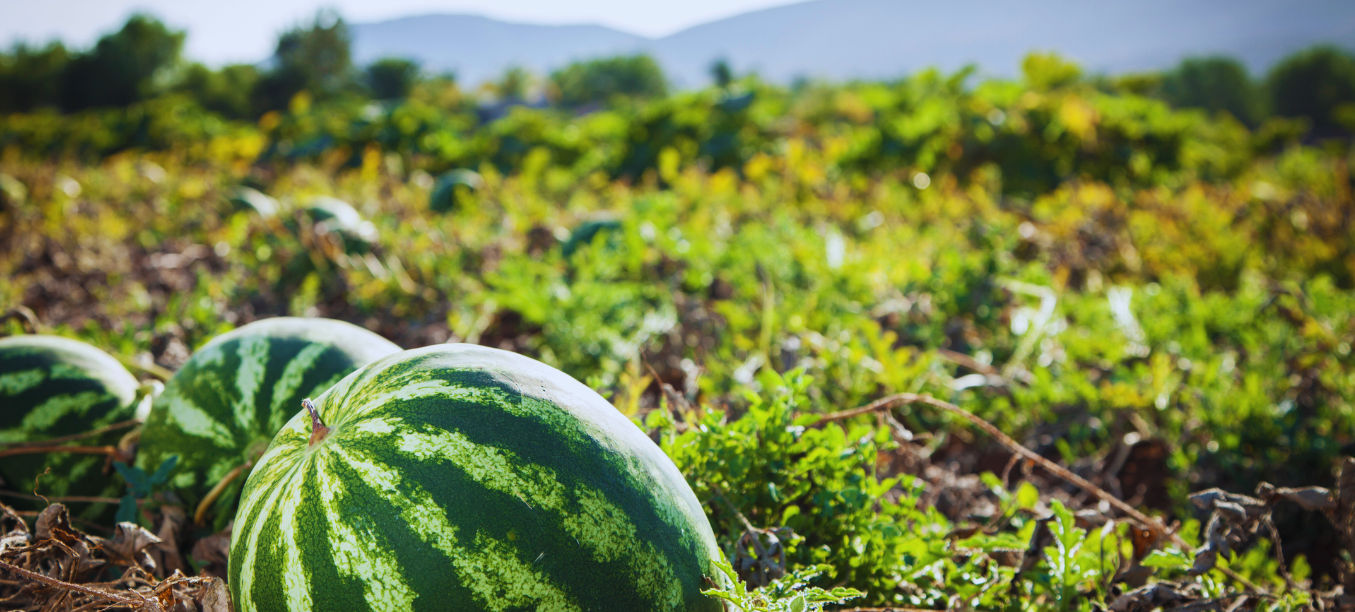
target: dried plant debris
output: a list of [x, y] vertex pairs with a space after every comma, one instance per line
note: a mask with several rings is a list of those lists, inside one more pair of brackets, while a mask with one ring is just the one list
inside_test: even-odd
[[[133, 523], [119, 523], [111, 539], [87, 535], [72, 527], [67, 509], [62, 504], [52, 504], [39, 514], [31, 532], [22, 518], [10, 508], [0, 505], [0, 584], [0, 609], [60, 612], [80, 610], [135, 610], [149, 612], [232, 612], [229, 596], [224, 581], [214, 576], [188, 577], [181, 572], [182, 562], [176, 547], [172, 555], [165, 554], [165, 539]], [[173, 537], [176, 528], [167, 519], [159, 532]]]

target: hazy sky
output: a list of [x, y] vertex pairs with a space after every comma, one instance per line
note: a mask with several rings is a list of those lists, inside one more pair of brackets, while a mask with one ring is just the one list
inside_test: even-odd
[[157, 16], [172, 27], [188, 31], [186, 54], [191, 58], [211, 64], [260, 61], [270, 54], [278, 33], [303, 20], [309, 20], [320, 7], [336, 8], [349, 22], [378, 20], [431, 12], [479, 14], [507, 20], [537, 23], [596, 23], [647, 36], [663, 36], [700, 23], [758, 9], [791, 3], [795, 0], [685, 0], [661, 2], [629, 0], [175, 0], [0, 0], [0, 44], [6, 47], [16, 42], [44, 43], [55, 38], [78, 47], [88, 46], [104, 32], [117, 29], [133, 11], [144, 10]]

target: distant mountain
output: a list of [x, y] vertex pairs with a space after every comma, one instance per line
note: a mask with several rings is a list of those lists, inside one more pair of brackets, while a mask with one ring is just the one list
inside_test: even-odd
[[933, 65], [949, 71], [974, 62], [985, 75], [1017, 75], [1021, 58], [1031, 50], [1053, 50], [1077, 60], [1090, 71], [1119, 72], [1168, 68], [1186, 56], [1216, 54], [1236, 56], [1258, 75], [1287, 53], [1318, 43], [1332, 43], [1355, 49], [1355, 3], [1348, 0], [1139, 0], [1135, 2], [1089, 2], [1085, 0], [953, 0], [944, 3], [909, 0], [815, 0], [748, 13], [694, 27], [654, 40], [599, 26], [549, 26], [514, 24], [473, 16], [434, 15], [354, 26], [355, 56], [362, 63], [389, 54], [421, 59], [428, 68], [455, 70], [466, 83], [495, 77], [514, 64], [544, 73], [578, 59], [644, 51], [655, 55], [675, 83], [685, 86], [703, 86], [711, 61], [725, 57], [738, 73], [753, 70], [773, 81], [788, 82], [800, 76], [830, 79], [891, 78]]
[[383, 57], [402, 57], [419, 60], [430, 71], [453, 71], [463, 83], [477, 83], [499, 77], [508, 67], [519, 66], [541, 74], [577, 60], [632, 52], [650, 41], [646, 38], [598, 25], [551, 26], [511, 23], [474, 15], [427, 15], [409, 17], [375, 23], [352, 24], [354, 60], [362, 65]]

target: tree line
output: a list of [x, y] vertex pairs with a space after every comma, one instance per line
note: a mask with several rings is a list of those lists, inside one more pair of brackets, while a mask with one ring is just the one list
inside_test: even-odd
[[[303, 90], [318, 103], [339, 98], [385, 100], [406, 98], [421, 83], [455, 84], [455, 75], [426, 73], [416, 61], [387, 57], [364, 67], [355, 66], [351, 53], [351, 36], [345, 21], [333, 12], [321, 12], [309, 23], [297, 26], [279, 36], [273, 56], [261, 64], [236, 64], [214, 69], [182, 57], [185, 32], [172, 30], [151, 15], [135, 14], [117, 31], [104, 36], [88, 50], [73, 50], [56, 41], [40, 48], [21, 43], [0, 54], [0, 113], [32, 112], [43, 109], [74, 112], [95, 108], [123, 107], [166, 94], [183, 95], [208, 110], [232, 119], [252, 120], [272, 110], [284, 109]], [[1334, 46], [1318, 46], [1289, 55], [1260, 77], [1253, 76], [1240, 61], [1223, 56], [1188, 58], [1169, 71], [1104, 79], [1108, 87], [1158, 98], [1178, 107], [1228, 113], [1251, 128], [1272, 116], [1305, 119], [1315, 137], [1355, 134], [1355, 54]], [[498, 81], [481, 86], [482, 90], [509, 104], [533, 98], [574, 109], [604, 105], [618, 97], [661, 97], [670, 90], [660, 66], [647, 55], [613, 57], [571, 64], [541, 79], [520, 68], [509, 69]], [[728, 87], [735, 78], [727, 61], [712, 64], [711, 77], [719, 87]]]

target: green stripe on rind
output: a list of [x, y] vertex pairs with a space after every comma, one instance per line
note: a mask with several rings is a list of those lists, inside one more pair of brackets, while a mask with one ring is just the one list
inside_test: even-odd
[[[227, 473], [257, 456], [285, 422], [300, 410], [300, 399], [316, 396], [357, 367], [400, 350], [396, 345], [363, 328], [335, 320], [281, 317], [255, 322], [218, 337], [199, 349], [169, 381], [154, 405], [142, 434], [137, 466], [149, 472], [170, 456], [180, 457], [171, 482], [185, 502], [194, 505]], [[217, 524], [227, 520], [241, 484], [238, 479], [218, 501]]]
[[[229, 580], [237, 610], [594, 610], [643, 611], [720, 610], [718, 603], [700, 594], [704, 576], [716, 577], [712, 562], [719, 554], [703, 510], [676, 468], [642, 432], [592, 391], [555, 369], [512, 353], [468, 345], [443, 345], [401, 353], [378, 361], [347, 377], [317, 399], [316, 405], [332, 430], [325, 442], [309, 448], [310, 418], [298, 413], [281, 431], [246, 483], [233, 534]], [[279, 538], [273, 531], [286, 520], [297, 533]]]
[[[37, 441], [82, 433], [134, 417], [138, 382], [115, 358], [92, 346], [75, 340], [53, 336], [29, 335], [0, 339], [0, 443]], [[50, 497], [74, 495], [89, 496], [116, 496], [122, 488], [120, 479], [103, 473], [103, 461], [100, 457], [62, 453], [9, 456], [0, 465], [0, 477], [6, 489], [31, 493], [37, 483], [37, 492]], [[115, 431], [81, 441], [87, 445], [114, 445], [126, 431]], [[79, 516], [92, 519], [107, 509], [101, 504], [80, 507]], [[24, 509], [42, 507], [41, 502], [16, 502]], [[38, 480], [38, 475], [48, 468], [49, 472]]]

